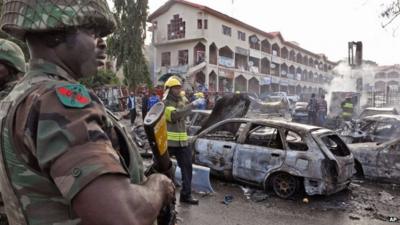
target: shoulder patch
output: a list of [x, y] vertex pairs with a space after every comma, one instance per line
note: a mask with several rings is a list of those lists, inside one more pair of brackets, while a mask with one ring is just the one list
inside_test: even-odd
[[56, 90], [57, 96], [61, 103], [65, 106], [73, 108], [83, 108], [91, 102], [91, 99], [88, 90], [83, 85], [79, 84], [66, 84], [62, 85], [56, 86]]

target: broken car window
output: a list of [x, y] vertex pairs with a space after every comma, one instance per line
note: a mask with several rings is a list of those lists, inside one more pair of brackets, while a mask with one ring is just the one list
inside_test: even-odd
[[206, 134], [205, 137], [208, 139], [215, 140], [219, 140], [235, 142], [239, 136], [241, 132], [246, 125], [246, 123], [236, 122], [229, 122], [227, 123], [221, 124], [221, 125], [215, 128]]
[[321, 137], [321, 139], [325, 145], [334, 155], [339, 156], [345, 156], [350, 155], [350, 152], [345, 143], [341, 140], [339, 136], [335, 135], [329, 135], [327, 136]]
[[257, 125], [252, 129], [249, 132], [246, 139], [245, 144], [253, 145], [271, 148], [279, 149], [283, 149], [283, 147], [279, 132], [276, 128], [269, 127], [261, 125]]
[[286, 140], [288, 146], [291, 150], [302, 151], [306, 151], [308, 150], [308, 146], [307, 145], [304, 141], [302, 137], [297, 133], [293, 131], [287, 131], [285, 132]]

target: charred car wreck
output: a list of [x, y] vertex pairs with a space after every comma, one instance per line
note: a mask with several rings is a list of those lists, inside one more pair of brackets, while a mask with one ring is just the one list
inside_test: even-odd
[[289, 198], [303, 188], [308, 195], [328, 195], [344, 189], [350, 184], [354, 169], [354, 161], [353, 156], [343, 141], [332, 131], [327, 129], [295, 123], [275, 120], [233, 119], [228, 119], [213, 125], [193, 137], [191, 145], [194, 149], [196, 163], [210, 168], [212, 173], [230, 179], [264, 188], [271, 188], [280, 198]]
[[356, 143], [348, 145], [354, 155], [356, 165], [357, 174], [366, 178], [374, 180], [379, 180], [387, 182], [400, 184], [400, 137], [392, 140], [381, 143], [375, 142]]

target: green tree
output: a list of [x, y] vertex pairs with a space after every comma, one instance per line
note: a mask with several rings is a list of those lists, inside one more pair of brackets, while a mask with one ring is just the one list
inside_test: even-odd
[[[14, 38], [6, 33], [0, 30], [0, 38], [5, 39], [12, 41], [18, 45], [20, 46], [24, 53], [25, 57], [25, 58], [27, 61], [30, 57], [28, 48], [25, 42], [19, 40]], [[0, 13], [2, 10], [3, 4], [3, 0], [0, 0]]]
[[148, 11], [148, 0], [114, 0], [115, 12], [114, 14], [117, 22], [117, 27], [116, 31], [108, 40], [108, 53], [117, 59], [117, 69], [122, 67], [124, 76], [125, 76], [127, 83], [130, 88], [134, 88], [143, 83], [149, 84], [151, 83], [149, 70], [143, 52], [144, 41], [146, 33], [146, 23]]
[[108, 85], [116, 84], [116, 85], [120, 84], [120, 83], [115, 73], [110, 70], [106, 70], [102, 69], [98, 71], [98, 73], [94, 76], [88, 77], [80, 79], [79, 82], [85, 85], [86, 87], [91, 88], [96, 88], [101, 86]]

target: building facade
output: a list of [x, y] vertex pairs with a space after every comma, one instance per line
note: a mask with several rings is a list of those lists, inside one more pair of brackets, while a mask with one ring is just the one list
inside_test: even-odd
[[384, 66], [380, 66], [376, 68], [374, 78], [374, 91], [386, 91], [391, 90], [396, 92], [400, 91], [399, 86], [400, 88], [400, 65], [396, 64], [397, 65]]
[[330, 61], [322, 54], [316, 54], [300, 47], [297, 43], [286, 41], [279, 32], [265, 32], [224, 14], [207, 7], [182, 0], [170, 0], [149, 16], [149, 20], [152, 24], [153, 38], [152, 43], [155, 47], [154, 67], [157, 76], [167, 73], [179, 73], [195, 88], [204, 87], [213, 92], [228, 92], [237, 91], [261, 94], [274, 91], [284, 91], [290, 94], [311, 93], [325, 93], [324, 87], [333, 79], [332, 70], [336, 63]]

